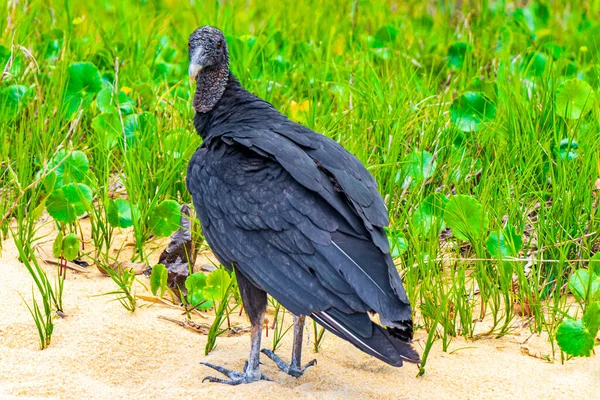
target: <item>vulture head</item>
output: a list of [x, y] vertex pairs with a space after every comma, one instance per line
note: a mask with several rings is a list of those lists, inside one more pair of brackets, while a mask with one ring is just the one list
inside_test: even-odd
[[190, 63], [188, 71], [190, 78], [196, 81], [196, 91], [193, 102], [194, 109], [198, 112], [205, 113], [210, 112], [221, 97], [227, 85], [229, 74], [229, 60], [227, 46], [225, 38], [222, 32], [216, 28], [208, 26], [204, 26], [195, 30], [189, 37], [189, 57]]

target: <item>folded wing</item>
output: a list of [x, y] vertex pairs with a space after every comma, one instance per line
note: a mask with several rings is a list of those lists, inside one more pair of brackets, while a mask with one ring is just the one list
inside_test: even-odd
[[[187, 183], [203, 226], [204, 234], [216, 255], [224, 265], [233, 265], [253, 283], [270, 294], [295, 315], [310, 315], [327, 329], [351, 342], [362, 350], [393, 365], [401, 365], [403, 360], [418, 361], [418, 356], [406, 342], [412, 337], [411, 310], [399, 277], [387, 252], [376, 243], [374, 236], [385, 235], [379, 226], [369, 220], [371, 212], [363, 210], [374, 205], [358, 195], [356, 201], [350, 199], [334, 173], [319, 165], [297, 144], [285, 138], [275, 141], [267, 135], [224, 135], [204, 146], [212, 146], [210, 150], [200, 149], [190, 162]], [[368, 312], [377, 312], [388, 330], [371, 322]], [[385, 221], [373, 219], [380, 224]]]

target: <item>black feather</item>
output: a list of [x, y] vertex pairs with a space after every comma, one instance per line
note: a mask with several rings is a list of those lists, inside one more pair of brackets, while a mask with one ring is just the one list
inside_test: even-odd
[[[223, 95], [210, 112], [197, 112], [193, 123], [205, 141], [190, 161], [187, 182], [207, 240], [219, 260], [226, 266], [234, 265], [249, 283], [271, 295], [295, 315], [309, 315], [333, 333], [349, 341], [362, 350], [394, 366], [401, 366], [403, 361], [418, 362], [418, 355], [409, 345], [412, 335], [411, 309], [399, 276], [390, 257], [388, 241], [383, 228], [388, 222], [388, 216], [374, 179], [359, 161], [336, 142], [290, 121], [267, 103], [244, 90], [231, 73]], [[375, 311], [387, 329], [372, 322], [367, 313]]]
[[401, 367], [403, 362], [420, 363], [420, 358], [417, 352], [412, 348], [408, 342], [396, 336], [389, 330], [373, 323], [366, 314], [346, 314], [342, 313], [337, 310], [329, 310], [316, 313], [310, 316], [327, 329], [338, 336], [348, 341], [361, 350], [393, 366]]

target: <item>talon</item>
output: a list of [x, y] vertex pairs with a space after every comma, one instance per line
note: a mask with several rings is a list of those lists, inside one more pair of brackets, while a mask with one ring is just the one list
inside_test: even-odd
[[317, 360], [315, 358], [309, 362], [303, 367], [301, 369], [286, 363], [278, 356], [269, 349], [264, 348], [260, 351], [264, 354], [274, 362], [279, 369], [287, 374], [296, 378], [302, 376], [306, 369], [317, 364]]
[[288, 374], [294, 377], [298, 378], [303, 375], [303, 374], [308, 368], [317, 364], [317, 361], [318, 360], [314, 359], [309, 362], [303, 367], [300, 370], [293, 368], [290, 367]]
[[204, 362], [199, 363], [217, 371], [227, 376], [229, 380], [218, 378], [211, 376], [207, 376], [202, 380], [203, 384], [206, 380], [207, 381], [215, 383], [220, 383], [230, 385], [234, 385], [245, 384], [254, 382], [258, 380], [262, 380], [273, 381], [261, 373], [260, 376], [257, 380], [256, 373], [260, 371], [258, 369], [250, 371], [248, 371], [248, 362], [246, 361], [244, 368], [244, 372], [242, 373], [224, 368], [210, 363]]

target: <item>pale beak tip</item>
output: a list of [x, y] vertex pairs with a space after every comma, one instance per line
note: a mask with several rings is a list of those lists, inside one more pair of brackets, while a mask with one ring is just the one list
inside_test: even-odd
[[201, 65], [191, 63], [189, 67], [188, 72], [190, 79], [194, 80], [200, 71], [201, 71], [202, 67]]

